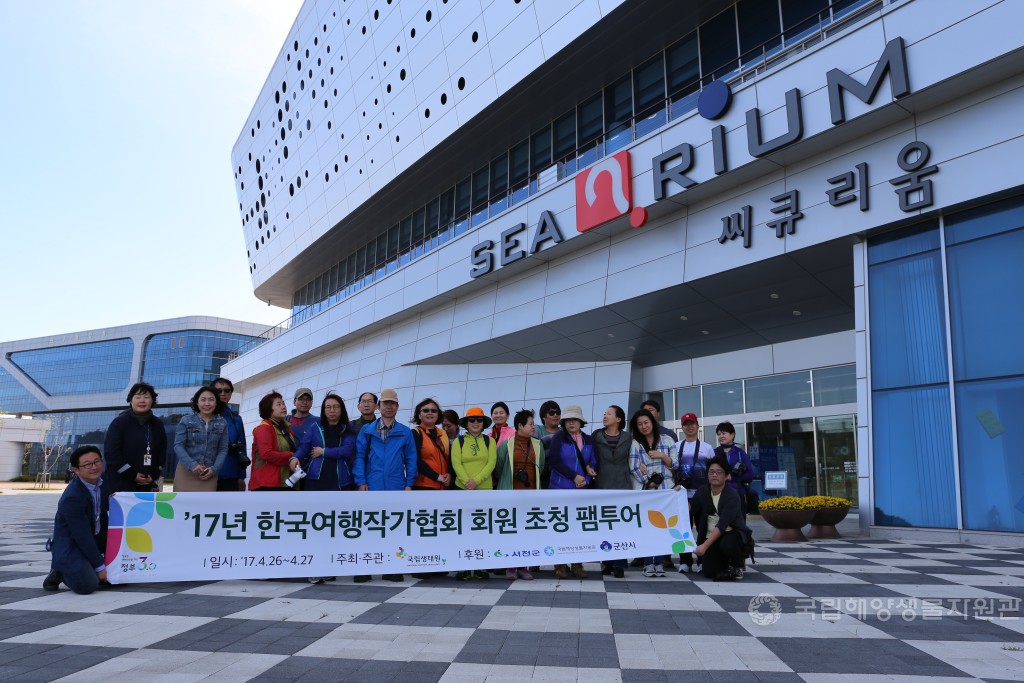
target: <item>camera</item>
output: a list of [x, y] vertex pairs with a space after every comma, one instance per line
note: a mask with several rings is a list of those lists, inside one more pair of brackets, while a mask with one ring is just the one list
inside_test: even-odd
[[660, 473], [652, 473], [649, 477], [645, 485], [645, 489], [649, 489], [653, 490], [660, 489], [664, 481], [664, 475]]
[[519, 482], [528, 487], [529, 487], [530, 483], [528, 474], [525, 468], [514, 469], [514, 479]]
[[733, 478], [737, 478], [743, 475], [747, 469], [746, 465], [742, 461], [738, 461], [731, 469], [731, 475]]
[[236, 459], [236, 460], [241, 467], [246, 467], [251, 463], [251, 459], [246, 452], [243, 442], [234, 442], [229, 444], [228, 449], [228, 454]]
[[299, 481], [306, 477], [306, 473], [301, 467], [297, 466], [295, 470], [288, 478], [284, 483], [290, 488], [294, 488]]

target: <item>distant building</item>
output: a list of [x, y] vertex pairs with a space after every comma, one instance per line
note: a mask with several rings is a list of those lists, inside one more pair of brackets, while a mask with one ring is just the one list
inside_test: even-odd
[[[54, 477], [64, 475], [70, 450], [89, 443], [102, 447], [107, 427], [114, 417], [127, 408], [127, 392], [136, 381], [152, 383], [159, 395], [155, 413], [164, 421], [169, 439], [173, 438], [174, 427], [184, 414], [192, 411], [188, 404], [195, 390], [219, 375], [223, 365], [237, 355], [239, 348], [266, 330], [266, 325], [202, 316], [193, 316], [0, 343], [0, 413], [46, 419], [52, 423], [44, 443], [51, 444], [56, 440], [70, 447], [48, 468]], [[43, 468], [42, 448], [33, 444], [28, 473], [37, 475]], [[20, 475], [20, 466], [16, 472], [0, 472], [0, 479]], [[176, 462], [169, 452], [168, 463], [171, 473]]]
[[271, 389], [336, 390], [353, 410], [359, 392], [394, 386], [402, 399], [401, 420], [425, 396], [457, 410], [502, 400], [514, 409], [551, 399], [579, 405], [595, 427], [609, 403], [634, 410], [645, 396], [660, 399], [667, 426], [678, 427], [680, 414], [696, 412], [708, 441], [718, 421], [731, 420], [759, 471], [787, 473], [784, 494], [841, 494], [859, 506], [861, 523], [884, 535], [899, 526], [941, 530], [937, 538], [984, 541], [986, 532], [1024, 532], [1024, 355], [1018, 350], [1024, 333], [1024, 71], [1024, 2], [903, 0], [464, 0], [370, 3], [306, 0], [231, 151], [232, 166], [253, 289], [261, 300], [292, 307], [292, 317], [226, 368], [244, 389], [243, 416], [251, 425], [259, 397]]

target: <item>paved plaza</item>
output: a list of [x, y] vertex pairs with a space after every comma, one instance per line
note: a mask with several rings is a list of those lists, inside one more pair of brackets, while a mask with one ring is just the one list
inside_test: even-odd
[[1024, 550], [961, 545], [950, 547], [855, 537], [800, 544], [759, 544], [756, 564], [741, 583], [719, 583], [675, 573], [660, 579], [646, 579], [633, 569], [624, 580], [601, 576], [595, 563], [587, 580], [555, 581], [549, 567], [533, 583], [500, 579], [459, 583], [450, 578], [355, 584], [348, 578], [313, 586], [305, 580], [168, 583], [119, 586], [88, 596], [43, 591], [40, 584], [50, 565], [44, 546], [59, 493], [5, 490], [0, 497], [0, 681], [353, 681], [406, 683], [472, 681], [639, 681], [794, 681], [825, 682], [1024, 680]]

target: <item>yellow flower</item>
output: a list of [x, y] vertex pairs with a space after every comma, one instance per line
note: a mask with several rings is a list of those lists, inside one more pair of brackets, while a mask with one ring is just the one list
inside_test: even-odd
[[851, 507], [851, 502], [844, 498], [828, 496], [809, 496], [805, 497], [785, 496], [774, 498], [768, 498], [759, 503], [759, 509], [780, 510], [814, 510], [822, 508], [828, 508]]

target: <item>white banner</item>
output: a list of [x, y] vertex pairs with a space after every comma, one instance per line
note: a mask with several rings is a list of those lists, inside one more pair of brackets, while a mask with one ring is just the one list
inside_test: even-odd
[[119, 493], [111, 498], [106, 561], [109, 582], [120, 583], [414, 573], [564, 564], [687, 552], [694, 548], [685, 492], [665, 491], [544, 490], [540, 491], [511, 491], [311, 492]]

